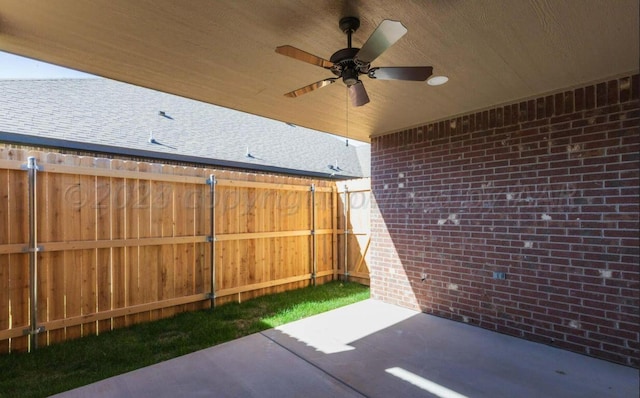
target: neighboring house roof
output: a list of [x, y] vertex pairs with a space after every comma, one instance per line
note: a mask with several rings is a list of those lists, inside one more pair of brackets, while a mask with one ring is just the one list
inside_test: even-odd
[[199, 163], [210, 165], [323, 177], [342, 178], [368, 177], [370, 165], [370, 145], [355, 146], [328, 134], [160, 92], [106, 79], [91, 79], [23, 80], [0, 80], [0, 141], [142, 157]]

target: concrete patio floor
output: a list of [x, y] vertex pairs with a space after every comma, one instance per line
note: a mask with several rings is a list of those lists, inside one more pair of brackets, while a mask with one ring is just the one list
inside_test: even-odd
[[483, 397], [581, 397], [638, 397], [640, 387], [638, 370], [432, 316], [373, 300], [355, 304], [187, 355], [60, 394], [55, 397], [363, 397], [438, 397], [442, 398]]

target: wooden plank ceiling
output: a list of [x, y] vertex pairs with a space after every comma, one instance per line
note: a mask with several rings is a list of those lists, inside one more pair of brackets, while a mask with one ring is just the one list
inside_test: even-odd
[[[483, 108], [638, 70], [638, 0], [587, 0], [393, 1], [271, 0], [267, 1], [209, 0], [176, 1], [172, 0], [0, 0], [0, 50], [147, 87], [319, 130], [368, 141], [370, 137]], [[353, 38], [353, 46], [359, 48], [383, 19], [399, 20], [409, 32], [374, 62], [373, 66], [434, 66], [434, 75], [447, 75], [451, 81], [435, 88], [423, 82], [387, 81], [362, 78], [372, 102], [362, 107], [347, 109], [346, 87], [340, 82], [296, 98], [286, 98], [282, 94], [333, 75], [329, 71], [275, 53], [275, 47], [288, 44], [324, 58], [346, 46], [346, 37], [337, 26], [342, 16], [359, 16], [362, 25]]]

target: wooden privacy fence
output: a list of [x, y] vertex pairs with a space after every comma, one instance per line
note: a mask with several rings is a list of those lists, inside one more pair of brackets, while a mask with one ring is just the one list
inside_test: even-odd
[[222, 303], [323, 282], [343, 274], [367, 283], [365, 248], [350, 231], [348, 194], [339, 193], [334, 182], [108, 159], [0, 148], [0, 352], [22, 351], [57, 342], [170, 316], [182, 311], [206, 308]]

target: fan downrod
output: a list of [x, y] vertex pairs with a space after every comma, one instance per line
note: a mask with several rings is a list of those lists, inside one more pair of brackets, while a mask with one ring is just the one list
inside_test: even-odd
[[355, 84], [359, 81], [358, 76], [361, 72], [358, 68], [354, 61], [354, 57], [358, 52], [360, 48], [352, 48], [352, 35], [360, 26], [360, 20], [356, 17], [344, 17], [340, 19], [339, 24], [340, 29], [347, 35], [347, 48], [339, 50], [332, 55], [330, 61], [335, 64], [331, 71], [337, 76], [341, 77], [344, 83], [348, 86]]
[[348, 48], [352, 48], [352, 34], [360, 27], [360, 22], [358, 18], [354, 17], [344, 17], [340, 19], [339, 25], [340, 29], [346, 34], [347, 34]]

